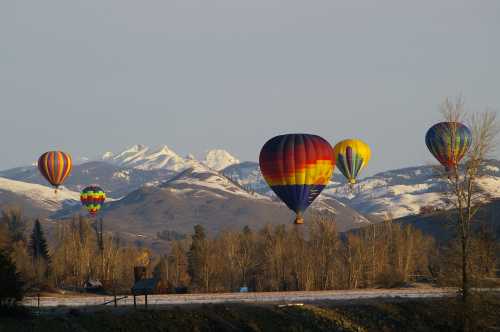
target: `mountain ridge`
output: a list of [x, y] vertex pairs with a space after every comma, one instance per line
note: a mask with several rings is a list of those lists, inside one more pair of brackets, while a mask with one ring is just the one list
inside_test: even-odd
[[[170, 180], [189, 169], [203, 169], [207, 167], [215, 172], [219, 173], [245, 191], [274, 198], [274, 194], [263, 178], [258, 163], [246, 161], [241, 162], [224, 150], [216, 149], [207, 151], [205, 160], [199, 161], [191, 155], [182, 158], [166, 146], [153, 149], [143, 145], [135, 145], [116, 154], [106, 152], [101, 158], [109, 161], [95, 161], [76, 165], [65, 185], [71, 190], [80, 191], [86, 184], [101, 184], [111, 198], [118, 199], [144, 186], [155, 186]], [[358, 211], [364, 216], [373, 216], [377, 219], [389, 217], [397, 218], [419, 214], [422, 210], [448, 209], [449, 205], [441, 192], [445, 191], [446, 181], [435, 176], [435, 166], [423, 165], [385, 171], [359, 180], [352, 191], [342, 176], [337, 171], [319, 198], [332, 198]], [[478, 179], [479, 186], [492, 198], [500, 197], [500, 160], [487, 160], [482, 170], [483, 176]], [[30, 166], [0, 172], [0, 176], [14, 180], [43, 184], [47, 183], [38, 173], [36, 167]], [[165, 158], [158, 158], [164, 155], [176, 156], [182, 162], [173, 168], [179, 171], [170, 170]], [[123, 163], [129, 166], [120, 166], [115, 163]], [[158, 162], [157, 167], [152, 166], [152, 162]], [[225, 168], [218, 170], [227, 164]], [[114, 162], [109, 162], [113, 158]]]
[[126, 168], [133, 168], [143, 170], [154, 170], [165, 169], [170, 171], [179, 172], [196, 165], [196, 164], [201, 163], [209, 167], [219, 171], [231, 165], [241, 163], [238, 159], [224, 149], [215, 149], [207, 150], [204, 156], [201, 160], [197, 160], [192, 154], [188, 154], [185, 158], [182, 157], [166, 145], [162, 145], [154, 149], [142, 144], [136, 144], [117, 153], [111, 152], [106, 152], [96, 159], [108, 162], [114, 165]]

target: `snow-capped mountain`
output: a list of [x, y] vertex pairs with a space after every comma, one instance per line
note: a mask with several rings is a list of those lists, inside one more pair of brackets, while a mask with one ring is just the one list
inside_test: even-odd
[[271, 190], [265, 181], [260, 170], [259, 164], [254, 162], [243, 162], [243, 163], [232, 165], [221, 171], [227, 177], [236, 182], [248, 190], [254, 191], [258, 192], [262, 194], [266, 194]]
[[261, 195], [257, 193], [253, 193], [249, 192], [228, 178], [222, 175], [218, 172], [204, 165], [199, 164], [182, 172], [168, 181], [160, 184], [160, 187], [174, 187], [180, 190], [187, 188], [186, 190], [193, 190], [194, 187], [197, 190], [209, 190], [215, 193], [219, 192], [225, 194], [236, 195], [251, 199], [270, 200], [268, 196]]
[[[169, 181], [149, 186], [145, 186], [132, 192], [120, 200], [110, 203], [102, 212], [108, 226], [117, 231], [124, 231], [148, 237], [154, 236], [157, 232], [167, 229], [182, 232], [189, 232], [195, 224], [201, 224], [209, 231], [215, 233], [223, 229], [240, 229], [246, 225], [256, 228], [260, 228], [266, 224], [293, 224], [294, 215], [283, 203], [270, 197], [247, 191], [218, 172], [203, 165], [198, 165], [180, 173]], [[325, 197], [314, 204], [306, 215], [306, 221], [313, 213], [320, 213], [324, 216], [329, 216], [335, 219], [341, 231], [359, 227], [369, 222], [366, 218], [350, 208], [332, 198]]]
[[[166, 183], [172, 186], [175, 180], [177, 190], [181, 186], [195, 187], [215, 193], [217, 185], [219, 191], [226, 195], [228, 190], [245, 197], [251, 195], [253, 199], [263, 199], [267, 196], [274, 200], [272, 192], [262, 177], [258, 163], [252, 162], [241, 162], [224, 150], [209, 150], [200, 162], [192, 155], [181, 157], [166, 146], [154, 149], [139, 144], [118, 153], [107, 152], [101, 157], [102, 161], [89, 162], [75, 166], [71, 175], [64, 184], [71, 190], [78, 191], [88, 184], [98, 184], [104, 188], [110, 197], [117, 199], [143, 187], [160, 187]], [[336, 172], [331, 181], [315, 204], [329, 198], [355, 209], [363, 215], [371, 215], [380, 217], [391, 216], [395, 218], [418, 214], [423, 211], [449, 208], [450, 206], [442, 193], [446, 187], [445, 181], [436, 177], [432, 166], [419, 166], [383, 172], [361, 180], [352, 191], [347, 185], [342, 175]], [[479, 186], [492, 198], [500, 197], [500, 161], [489, 160], [482, 171], [483, 176], [478, 180]], [[46, 180], [42, 178], [34, 165], [0, 172], [0, 177], [40, 184], [46, 184]]]
[[52, 187], [12, 180], [0, 177], [0, 206], [5, 207], [10, 206], [21, 207], [27, 215], [40, 216], [46, 216], [52, 212], [71, 206], [80, 205], [80, 194], [76, 192], [63, 188], [56, 193]]
[[[120, 199], [107, 201], [101, 215], [106, 221], [106, 229], [123, 235], [128, 241], [140, 238], [153, 246], [157, 243], [156, 234], [164, 230], [172, 230], [184, 233], [191, 231], [194, 225], [203, 224], [209, 232], [214, 234], [224, 229], [240, 229], [246, 225], [257, 229], [267, 224], [293, 224], [294, 215], [283, 203], [275, 198], [247, 190], [221, 173], [198, 162], [193, 162], [193, 166], [180, 172], [172, 174], [166, 179], [159, 170], [144, 171], [131, 168], [122, 168], [100, 161], [75, 166], [74, 172], [67, 182], [76, 181], [72, 186], [78, 186], [80, 182], [100, 179], [110, 185], [117, 181], [117, 187], [129, 182], [129, 191]], [[34, 217], [49, 218], [56, 220], [68, 218], [76, 214], [86, 214], [81, 207], [78, 193], [65, 189], [56, 196], [51, 188], [41, 185], [0, 178], [0, 208], [11, 205], [21, 206], [28, 216]], [[333, 218], [341, 231], [359, 227], [370, 222], [365, 217], [344, 204], [328, 196], [316, 201], [305, 216], [306, 220], [316, 213]], [[7, 171], [10, 175], [40, 181], [34, 167]], [[138, 183], [134, 179], [138, 172], [144, 175]], [[152, 181], [143, 182], [138, 188], [132, 189], [146, 178]]]
[[[79, 192], [85, 187], [89, 185], [98, 185], [102, 187], [110, 198], [119, 198], [149, 183], [158, 183], [169, 179], [177, 174], [177, 172], [161, 169], [147, 171], [133, 168], [126, 168], [101, 161], [94, 161], [75, 165], [70, 175], [66, 180], [64, 185], [71, 190]], [[29, 166], [16, 168], [4, 171], [0, 171], [0, 176], [13, 180], [45, 185], [48, 183], [40, 174], [36, 166]]]
[[[335, 173], [330, 184], [325, 189], [320, 197], [332, 197], [365, 215], [371, 215], [384, 218], [390, 216], [397, 218], [417, 214], [426, 209], [445, 209], [451, 207], [442, 193], [446, 190], [446, 181], [437, 177], [433, 166], [420, 166], [382, 172], [367, 178], [359, 180], [352, 191], [340, 173]], [[261, 174], [257, 163], [247, 162], [231, 166], [222, 171], [225, 175], [244, 187], [266, 195], [272, 194]], [[491, 198], [500, 197], [500, 161], [489, 160], [481, 172], [482, 176], [478, 181], [480, 188]]]
[[156, 149], [152, 149], [149, 147], [142, 145], [135, 145], [117, 154], [111, 152], [107, 152], [102, 155], [101, 159], [121, 167], [133, 168], [143, 170], [149, 170], [166, 169], [172, 171], [181, 171], [189, 166], [185, 159], [181, 157], [168, 147], [169, 146], [163, 145]]
[[[324, 194], [335, 198], [347, 204], [363, 214], [383, 217], [390, 216], [398, 218], [410, 215], [415, 215], [425, 211], [448, 209], [453, 207], [443, 193], [448, 190], [447, 180], [438, 177], [434, 166], [419, 166], [379, 173], [371, 177], [363, 179], [351, 190], [347, 185], [334, 182], [325, 189]], [[481, 172], [481, 176], [477, 181], [480, 191], [484, 192], [488, 199], [500, 197], [500, 161], [490, 160]]]
[[205, 165], [215, 170], [220, 171], [232, 165], [239, 164], [240, 162], [239, 160], [228, 152], [224, 150], [217, 149], [207, 151], [203, 162]]
[[179, 172], [202, 163], [209, 167], [218, 171], [231, 165], [239, 163], [238, 159], [225, 150], [217, 149], [207, 151], [203, 160], [199, 162], [191, 153], [184, 158], [180, 156], [166, 145], [160, 146], [159, 148], [153, 149], [147, 146], [138, 144], [124, 150], [116, 154], [112, 152], [107, 152], [102, 155], [100, 159], [118, 166], [126, 168], [131, 168], [143, 170], [152, 170], [165, 169], [170, 171]]

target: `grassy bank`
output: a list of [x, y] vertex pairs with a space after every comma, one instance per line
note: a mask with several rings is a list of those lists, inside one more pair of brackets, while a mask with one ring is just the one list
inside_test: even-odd
[[[455, 331], [459, 329], [460, 307], [455, 300], [441, 300], [396, 301], [384, 302], [374, 301], [359, 303], [322, 302], [296, 307], [280, 308], [274, 305], [231, 304], [172, 307], [161, 310], [136, 310], [130, 309], [114, 311], [110, 309], [93, 313], [89, 313], [73, 310], [68, 314], [36, 317], [30, 316], [20, 317], [0, 318], [0, 332], [11, 331], [20, 332], [27, 331], [48, 332], [71, 331], [134, 331], [256, 331]], [[473, 317], [478, 331], [494, 330], [500, 326], [500, 302], [498, 298], [485, 301], [475, 306]]]

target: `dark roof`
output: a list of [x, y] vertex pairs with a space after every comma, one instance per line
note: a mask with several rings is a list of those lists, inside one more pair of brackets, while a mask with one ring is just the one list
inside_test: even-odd
[[101, 282], [99, 280], [95, 280], [91, 279], [86, 281], [85, 286], [87, 288], [96, 288], [101, 287], [103, 286]]
[[144, 279], [140, 280], [137, 282], [135, 284], [132, 288], [132, 293], [137, 294], [152, 293], [155, 289], [156, 288], [159, 281], [159, 280], [155, 278], [152, 278], [148, 279]]

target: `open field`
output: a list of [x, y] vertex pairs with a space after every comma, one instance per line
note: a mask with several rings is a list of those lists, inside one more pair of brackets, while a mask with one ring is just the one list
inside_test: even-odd
[[[279, 303], [226, 303], [204, 304], [202, 295], [188, 296], [183, 305], [170, 305], [151, 307], [147, 310], [122, 306], [116, 310], [102, 306], [98, 309], [81, 307], [63, 311], [47, 308], [39, 315], [29, 315], [7, 318], [0, 318], [0, 331], [5, 332], [13, 331], [18, 332], [31, 331], [44, 332], [77, 331], [81, 332], [94, 331], [219, 331], [382, 331], [460, 331], [460, 305], [450, 292], [437, 290], [418, 294], [395, 290], [382, 296], [378, 291], [360, 292], [337, 292], [335, 300], [328, 300], [328, 291], [314, 296], [323, 300], [305, 301], [311, 294], [290, 294], [287, 300], [304, 300], [304, 304], [299, 306], [284, 306]], [[474, 313], [474, 331], [497, 331], [500, 324], [500, 317], [497, 313], [500, 308], [500, 299], [496, 295], [483, 300]], [[228, 294], [220, 294], [214, 298], [228, 301], [236, 301]], [[285, 299], [277, 294], [268, 294], [276, 299]], [[195, 298], [199, 300], [199, 304], [192, 304]], [[271, 297], [265, 299], [271, 301]]]
[[[457, 294], [457, 289], [451, 288], [438, 288], [424, 287], [426, 288], [404, 289], [377, 289], [355, 290], [318, 291], [312, 292], [276, 292], [244, 293], [202, 294], [168, 295], [148, 295], [148, 306], [200, 304], [237, 303], [288, 303], [322, 301], [326, 300], [331, 301], [345, 301], [369, 299], [386, 299], [403, 298], [408, 299], [431, 298], [441, 298], [452, 297]], [[59, 296], [55, 297], [40, 297], [40, 307], [48, 309], [53, 308], [76, 308], [101, 306], [105, 303], [112, 307], [113, 296]], [[123, 299], [118, 301], [118, 306], [129, 306], [133, 305], [133, 296], [116, 296]], [[38, 300], [36, 297], [28, 297], [23, 300], [23, 305], [30, 307], [38, 307]], [[145, 300], [144, 295], [136, 297], [137, 305], [145, 305]]]

